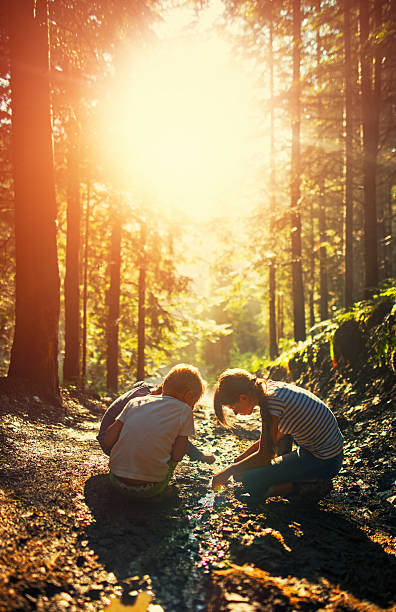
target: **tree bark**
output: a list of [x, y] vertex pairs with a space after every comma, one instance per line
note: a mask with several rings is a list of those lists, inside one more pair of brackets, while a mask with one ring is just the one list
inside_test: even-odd
[[384, 248], [386, 278], [393, 278], [396, 273], [395, 265], [396, 257], [396, 253], [394, 256], [395, 244], [393, 226], [393, 183], [389, 178], [386, 184], [386, 191], [385, 202], [387, 225], [386, 223], [387, 232]]
[[301, 225], [300, 200], [301, 169], [300, 150], [300, 118], [301, 114], [300, 103], [301, 84], [300, 79], [301, 33], [301, 5], [300, 0], [293, 0], [293, 79], [291, 97], [292, 137], [291, 160], [291, 204], [290, 208], [291, 224], [292, 270], [293, 313], [294, 331], [294, 337], [296, 341], [306, 340], [305, 321], [304, 294], [302, 264]]
[[85, 219], [84, 248], [83, 279], [83, 314], [82, 337], [82, 354], [81, 379], [82, 387], [85, 388], [87, 377], [87, 344], [88, 322], [88, 285], [89, 255], [90, 227], [90, 200], [91, 196], [90, 181], [89, 177], [86, 184], [86, 196]]
[[108, 296], [107, 344], [107, 388], [113, 391], [117, 391], [118, 387], [118, 366], [119, 346], [118, 342], [119, 330], [120, 304], [120, 287], [121, 265], [121, 225], [120, 220], [116, 214], [112, 225], [109, 270], [110, 272], [110, 284]]
[[345, 116], [345, 190], [344, 194], [345, 210], [345, 256], [344, 304], [347, 308], [352, 306], [354, 294], [353, 263], [353, 109], [352, 86], [351, 32], [351, 25], [350, 14], [351, 0], [344, 0], [344, 28], [343, 32], [344, 44], [344, 94]]
[[277, 307], [277, 331], [278, 329], [277, 335], [278, 339], [283, 338], [284, 334], [284, 299], [283, 294], [279, 293], [278, 292]]
[[[377, 178], [378, 171], [377, 160], [380, 136], [380, 121], [381, 99], [382, 69], [382, 62], [383, 56], [382, 45], [377, 39], [374, 43], [374, 52], [373, 56], [374, 62], [374, 77], [373, 88], [374, 110], [374, 138], [375, 142], [373, 145], [375, 157], [376, 188], [377, 216], [378, 229], [377, 238], [377, 244], [379, 244], [382, 252], [377, 254], [378, 258], [377, 265], [378, 282], [386, 277], [384, 250], [385, 236], [384, 213], [383, 197], [381, 199], [381, 186], [378, 185], [379, 181]], [[383, 0], [374, 0], [374, 32], [376, 36], [381, 33], [382, 25], [382, 14]]]
[[[270, 116], [270, 174], [271, 192], [270, 235], [273, 236], [273, 220], [275, 213], [276, 206], [275, 193], [275, 120], [274, 91], [274, 71], [273, 48], [273, 30], [272, 13], [270, 19], [269, 56], [270, 80], [270, 95], [271, 99]], [[276, 306], [276, 271], [275, 258], [271, 258], [269, 268], [269, 350], [271, 360], [275, 359], [278, 354], [277, 337]]]
[[80, 338], [81, 334], [80, 323], [80, 230], [81, 215], [80, 194], [79, 159], [79, 139], [77, 122], [73, 117], [69, 124], [68, 137], [70, 145], [68, 163], [67, 239], [66, 246], [66, 268], [64, 285], [65, 305], [65, 351], [63, 369], [63, 383], [78, 383], [80, 379]]
[[310, 270], [309, 300], [309, 309], [310, 327], [312, 328], [315, 323], [315, 306], [314, 302], [315, 294], [315, 235], [314, 210], [314, 206], [311, 200], [310, 209], [310, 252], [309, 256]]
[[[319, 305], [320, 321], [328, 319], [328, 297], [327, 244], [327, 224], [325, 192], [325, 181], [323, 169], [318, 179], [319, 203], [318, 207], [319, 233], [319, 290], [320, 296]], [[320, 81], [320, 69], [322, 54], [322, 49], [320, 27], [318, 26], [316, 34], [316, 63], [318, 75], [318, 81]], [[317, 5], [318, 14], [320, 14], [321, 6], [321, 0], [318, 0]]]
[[326, 210], [324, 190], [325, 190], [324, 181], [322, 176], [319, 181], [319, 231], [320, 245], [319, 249], [320, 291], [320, 317], [321, 321], [328, 319], [329, 314], [328, 311], [328, 283], [327, 260], [327, 248], [326, 244], [327, 240], [327, 229]]
[[139, 270], [138, 291], [138, 337], [137, 360], [137, 380], [144, 380], [145, 376], [145, 310], [146, 292], [146, 258], [145, 254], [146, 236], [146, 229], [144, 224], [142, 221], [140, 247]]
[[360, 32], [361, 89], [363, 140], [364, 205], [364, 241], [365, 263], [365, 295], [370, 298], [378, 284], [378, 259], [377, 226], [376, 181], [378, 134], [379, 95], [373, 95], [377, 85], [372, 86], [373, 77], [372, 72], [372, 57], [369, 39], [370, 31], [369, 8], [369, 0], [360, 0], [360, 10], [359, 14]]
[[276, 320], [276, 281], [275, 262], [274, 258], [271, 258], [269, 269], [269, 343], [270, 359], [273, 360], [277, 357], [278, 353], [277, 339], [276, 334], [277, 329]]
[[49, 79], [48, 9], [46, 0], [39, 1], [9, 2], [11, 65], [12, 108], [12, 135], [15, 206], [16, 272], [16, 305], [15, 331], [8, 376], [25, 379], [42, 395], [53, 401], [59, 402], [58, 355], [58, 338], [60, 286], [57, 253], [56, 230], [56, 217], [57, 211], [55, 195]]

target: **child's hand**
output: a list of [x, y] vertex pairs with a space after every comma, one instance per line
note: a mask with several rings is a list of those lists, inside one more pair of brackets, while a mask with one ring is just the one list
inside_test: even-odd
[[216, 461], [216, 457], [212, 454], [205, 454], [202, 456], [202, 460], [207, 463], [210, 464], [214, 463]]
[[216, 491], [220, 489], [224, 486], [225, 486], [230, 476], [227, 471], [228, 470], [224, 470], [215, 474], [212, 480], [212, 489]]

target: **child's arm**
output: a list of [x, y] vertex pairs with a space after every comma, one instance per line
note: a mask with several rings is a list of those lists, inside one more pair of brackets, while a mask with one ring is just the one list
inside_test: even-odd
[[277, 441], [276, 450], [278, 456], [281, 456], [287, 454], [291, 452], [293, 443], [293, 439], [291, 435], [288, 434], [284, 435], [280, 434], [280, 435]]
[[234, 463], [236, 463], [256, 452], [258, 451], [260, 442], [259, 440], [258, 440], [245, 450], [242, 454], [238, 456], [234, 459]]
[[214, 475], [212, 483], [212, 488], [216, 488], [218, 486], [225, 485], [231, 476], [236, 476], [243, 473], [248, 470], [258, 467], [262, 467], [269, 464], [271, 460], [266, 454], [258, 450], [240, 461], [231, 465]]
[[187, 452], [188, 442], [188, 436], [178, 436], [175, 441], [172, 450], [171, 457], [172, 461], [179, 462]]
[[[258, 442], [257, 450], [252, 452], [239, 461], [231, 465], [214, 475], [212, 482], [212, 489], [222, 485], [225, 485], [231, 476], [236, 476], [256, 467], [262, 467], [269, 464], [272, 458], [268, 454], [264, 438], [264, 432], [262, 428], [260, 440]], [[271, 436], [277, 431], [278, 418], [272, 415], [271, 424]]]
[[101, 447], [105, 454], [110, 455], [111, 447], [106, 446], [104, 440], [107, 429], [112, 425], [117, 417], [118, 417], [129, 401], [135, 397], [139, 397], [148, 394], [150, 391], [150, 385], [143, 383], [136, 383], [133, 388], [117, 398], [112, 403], [106, 411], [102, 419], [99, 432], [97, 438]]
[[104, 440], [105, 445], [110, 449], [116, 443], [119, 437], [123, 424], [120, 420], [116, 419], [107, 429], [105, 433]]
[[207, 454], [198, 449], [195, 445], [194, 446], [190, 440], [189, 439], [188, 444], [187, 453], [190, 459], [208, 463], [210, 464], [214, 462], [217, 458], [212, 454]]

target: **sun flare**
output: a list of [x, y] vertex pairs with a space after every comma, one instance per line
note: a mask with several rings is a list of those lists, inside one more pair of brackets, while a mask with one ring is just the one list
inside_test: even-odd
[[252, 108], [253, 86], [248, 74], [238, 66], [228, 45], [217, 36], [199, 38], [177, 38], [159, 42], [144, 52], [133, 51], [125, 53], [122, 65], [118, 68], [113, 91], [110, 95], [102, 122], [106, 126], [105, 147], [108, 162], [124, 188], [141, 190], [160, 205], [172, 208], [184, 207], [194, 216], [204, 216], [235, 199], [243, 188], [247, 171], [252, 127]]

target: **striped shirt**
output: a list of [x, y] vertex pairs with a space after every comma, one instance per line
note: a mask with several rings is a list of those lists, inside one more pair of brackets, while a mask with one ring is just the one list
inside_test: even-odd
[[298, 445], [304, 448], [320, 459], [329, 459], [335, 457], [342, 451], [343, 443], [343, 437], [337, 423], [335, 416], [325, 403], [312, 393], [300, 387], [287, 383], [268, 380], [266, 392], [269, 412], [279, 418], [278, 430], [283, 434], [290, 434]]

